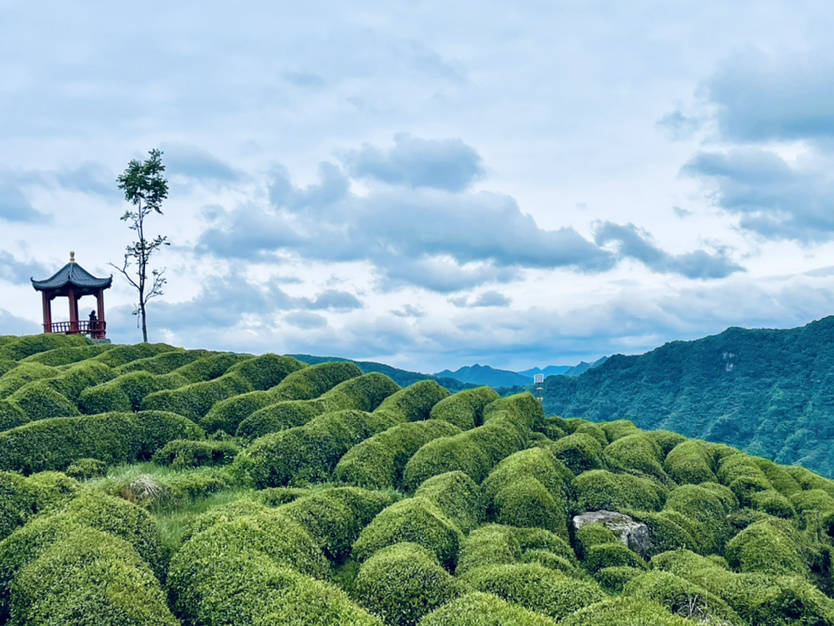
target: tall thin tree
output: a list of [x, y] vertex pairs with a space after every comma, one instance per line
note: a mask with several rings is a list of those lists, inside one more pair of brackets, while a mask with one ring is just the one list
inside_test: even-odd
[[164, 275], [165, 269], [150, 269], [150, 258], [163, 246], [171, 245], [166, 235], [157, 235], [151, 239], [146, 233], [146, 218], [153, 213], [162, 214], [162, 203], [168, 196], [168, 182], [164, 175], [165, 167], [162, 161], [162, 152], [158, 149], [151, 149], [146, 161], [131, 160], [126, 169], [118, 178], [118, 186], [124, 193], [125, 200], [133, 206], [120, 217], [136, 234], [136, 239], [125, 247], [124, 261], [122, 267], [109, 263], [123, 274], [128, 281], [138, 291], [138, 303], [133, 313], [140, 316], [143, 341], [148, 342], [146, 307], [149, 300], [163, 294], [163, 288], [167, 281]]

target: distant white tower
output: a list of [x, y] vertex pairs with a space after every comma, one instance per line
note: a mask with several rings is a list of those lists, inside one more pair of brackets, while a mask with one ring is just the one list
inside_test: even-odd
[[534, 383], [536, 386], [537, 394], [537, 398], [540, 403], [543, 403], [543, 392], [544, 374], [534, 374]]

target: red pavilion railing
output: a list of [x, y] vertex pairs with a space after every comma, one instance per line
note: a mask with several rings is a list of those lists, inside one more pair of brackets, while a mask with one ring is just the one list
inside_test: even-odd
[[88, 334], [94, 337], [104, 337], [106, 329], [106, 321], [96, 321], [80, 320], [76, 322], [66, 321], [50, 323], [50, 329], [44, 328], [45, 332], [69, 334]]

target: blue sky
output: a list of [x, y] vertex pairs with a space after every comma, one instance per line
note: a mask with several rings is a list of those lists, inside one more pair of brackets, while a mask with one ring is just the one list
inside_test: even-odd
[[[644, 351], [670, 340], [699, 337], [732, 326], [791, 327], [830, 314], [834, 305], [834, 15], [826, 2], [522, 2], [302, 3], [144, 3], [126, 8], [113, 3], [0, 3], [0, 333], [36, 332], [41, 306], [27, 279], [45, 277], [65, 263], [71, 249], [88, 271], [108, 275], [108, 261], [118, 262], [130, 234], [118, 218], [125, 209], [114, 180], [130, 160], [157, 146], [163, 150], [171, 188], [164, 215], [151, 217], [151, 229], [168, 234], [174, 244], [159, 259], [170, 280], [165, 294], [149, 306], [150, 339], [193, 347], [341, 355], [431, 372], [476, 362], [517, 369]], [[117, 342], [138, 341], [130, 288], [117, 274], [107, 297], [109, 334]]]

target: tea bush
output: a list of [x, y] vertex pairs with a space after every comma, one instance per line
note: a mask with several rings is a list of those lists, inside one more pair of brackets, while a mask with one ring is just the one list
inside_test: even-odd
[[567, 467], [576, 475], [588, 470], [605, 468], [605, 464], [602, 453], [604, 449], [597, 439], [586, 433], [576, 433], [565, 436], [546, 447]]
[[617, 474], [604, 470], [589, 470], [574, 478], [572, 486], [576, 493], [576, 501], [580, 511], [590, 511], [603, 510], [620, 511], [624, 509], [635, 509], [653, 511], [660, 511], [665, 501], [666, 489], [649, 479], [625, 474]]
[[807, 577], [809, 573], [807, 548], [803, 549], [804, 542], [795, 528], [786, 521], [769, 518], [753, 523], [733, 537], [726, 546], [726, 558], [731, 566], [743, 572], [757, 572], [777, 574], [798, 575]]
[[79, 459], [67, 467], [65, 471], [66, 475], [78, 480], [87, 480], [95, 477], [104, 475], [107, 468], [107, 464], [100, 460], [88, 457]]
[[[268, 392], [253, 392], [231, 398], [229, 408], [234, 407], [234, 411], [240, 411], [240, 415], [247, 414], [238, 424], [235, 435], [245, 440], [251, 441], [268, 434], [304, 425], [322, 413], [320, 406], [314, 401], [306, 400], [290, 400], [273, 403], [268, 396]], [[212, 411], [202, 422], [210, 430], [216, 425], [215, 418], [220, 418], [219, 412]], [[227, 420], [226, 416], [222, 416], [224, 423], [231, 424], [234, 420]]]
[[446, 421], [464, 430], [470, 429], [483, 423], [483, 413], [487, 405], [499, 398], [498, 394], [489, 387], [480, 387], [475, 389], [460, 391], [439, 401], [432, 409], [430, 415], [430, 419]]
[[16, 337], [0, 345], [0, 359], [7, 359], [18, 361], [37, 353], [58, 348], [85, 346], [90, 345], [89, 339], [82, 335], [42, 334], [28, 336]]
[[44, 380], [38, 380], [26, 384], [8, 397], [9, 403], [15, 406], [31, 421], [37, 421], [57, 417], [79, 416], [79, 411], [71, 401], [52, 387]]
[[417, 624], [421, 617], [458, 596], [466, 590], [465, 586], [440, 566], [434, 554], [420, 545], [405, 542], [385, 547], [377, 552], [363, 563], [354, 584], [354, 593], [363, 606], [372, 613], [382, 618], [386, 624], [401, 626], [412, 626]]
[[86, 345], [67, 347], [55, 348], [45, 351], [36, 353], [21, 360], [22, 363], [38, 363], [51, 366], [60, 366], [87, 360], [115, 347], [110, 344], [94, 344], [90, 345]]
[[114, 372], [118, 375], [141, 371], [156, 375], [160, 375], [167, 374], [179, 368], [194, 362], [198, 359], [208, 356], [209, 352], [205, 350], [188, 350], [176, 349], [171, 351], [165, 352], [152, 356], [130, 361], [114, 368]]
[[485, 516], [484, 504], [481, 488], [467, 475], [459, 471], [454, 471], [435, 476], [422, 483], [415, 493], [415, 498], [423, 498], [433, 503], [465, 534], [476, 528]]
[[446, 421], [430, 420], [398, 424], [356, 444], [343, 455], [335, 467], [333, 475], [336, 480], [364, 487], [378, 489], [399, 486], [404, 468], [408, 460], [425, 444], [440, 437], [448, 437], [460, 433], [460, 429]]
[[628, 582], [636, 578], [645, 574], [645, 569], [626, 566], [612, 566], [599, 569], [594, 575], [597, 582], [606, 590], [615, 594], [620, 594]]
[[92, 360], [103, 364], [111, 368], [116, 368], [132, 361], [154, 356], [159, 354], [179, 350], [176, 348], [166, 344], [161, 344], [138, 343], [131, 345], [118, 345], [107, 350], [96, 356]]
[[692, 621], [672, 614], [658, 603], [640, 598], [626, 597], [621, 596], [596, 603], [579, 610], [566, 617], [559, 625], [568, 626], [692, 626]]
[[28, 383], [57, 375], [59, 372], [58, 368], [32, 362], [18, 364], [0, 377], [0, 398], [6, 398]]
[[456, 575], [462, 575], [471, 570], [487, 566], [517, 563], [522, 559], [522, 549], [513, 527], [494, 524], [486, 524], [472, 531], [464, 540], [461, 549], [456, 571]]
[[231, 463], [240, 451], [240, 447], [232, 441], [218, 441], [176, 439], [170, 441], [155, 452], [152, 458], [153, 462], [162, 465], [169, 465], [176, 468], [227, 465]]
[[24, 412], [16, 405], [4, 400], [0, 400], [0, 432], [22, 425], [30, 421]]
[[518, 605], [509, 603], [493, 594], [478, 592], [471, 592], [447, 603], [427, 615], [419, 621], [420, 626], [554, 626], [557, 622], [541, 614], [533, 612]]
[[252, 390], [251, 383], [236, 373], [230, 372], [215, 379], [190, 384], [170, 389], [153, 392], [144, 397], [141, 406], [142, 410], [156, 410], [176, 413], [197, 422], [219, 401]]
[[603, 457], [610, 468], [615, 468], [625, 472], [632, 471], [655, 477], [664, 482], [668, 482], [668, 478], [661, 465], [663, 457], [660, 447], [652, 438], [643, 433], [637, 434], [627, 434], [619, 437], [603, 449]]

